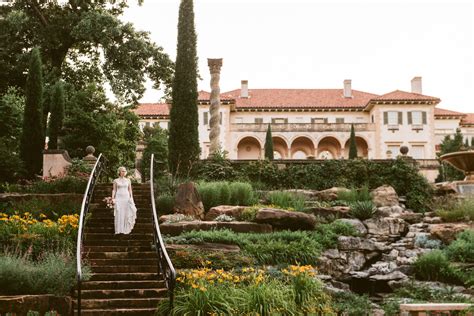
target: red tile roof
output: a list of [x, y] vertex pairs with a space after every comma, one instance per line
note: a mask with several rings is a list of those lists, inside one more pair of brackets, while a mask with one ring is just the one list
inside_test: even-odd
[[[198, 92], [198, 101], [209, 101], [210, 99], [210, 92], [204, 91], [202, 90]], [[223, 101], [229, 101], [234, 100], [234, 98], [226, 94], [221, 94], [220, 96], [220, 100]]]
[[133, 110], [137, 115], [142, 116], [168, 116], [169, 114], [169, 104], [165, 103], [140, 103], [137, 108]]
[[466, 115], [466, 114], [459, 112], [454, 111], [440, 108], [435, 108], [434, 115], [437, 116], [462, 116]]
[[461, 121], [461, 125], [474, 125], [474, 113], [466, 113], [466, 115]]
[[380, 96], [376, 98], [373, 99], [378, 100], [398, 100], [417, 101], [440, 101], [440, 99], [435, 97], [428, 96], [416, 93], [402, 91], [400, 90], [396, 90], [389, 93]]
[[352, 90], [353, 98], [344, 98], [342, 89], [253, 89], [249, 90], [249, 98], [240, 98], [241, 90], [237, 89], [222, 94], [236, 99], [236, 108], [326, 108], [363, 108], [369, 100], [377, 96], [377, 95], [356, 90]]

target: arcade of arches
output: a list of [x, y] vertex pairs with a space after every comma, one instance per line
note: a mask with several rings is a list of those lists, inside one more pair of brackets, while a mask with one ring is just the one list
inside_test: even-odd
[[[309, 159], [313, 158], [320, 159], [338, 159], [342, 157], [348, 158], [350, 143], [349, 139], [345, 142], [343, 148], [338, 139], [330, 136], [324, 137], [315, 145], [312, 139], [306, 136], [300, 136], [292, 140], [290, 144], [283, 138], [278, 136], [273, 136], [274, 159]], [[240, 140], [237, 146], [238, 159], [259, 159], [263, 157], [263, 148], [259, 140], [252, 136], [247, 136]], [[367, 158], [369, 149], [367, 142], [362, 138], [356, 136], [356, 144], [359, 157]]]

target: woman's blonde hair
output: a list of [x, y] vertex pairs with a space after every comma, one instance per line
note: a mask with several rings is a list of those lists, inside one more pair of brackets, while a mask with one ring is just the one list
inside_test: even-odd
[[127, 169], [123, 166], [119, 167], [117, 171], [118, 175], [120, 175], [120, 173], [122, 170], [126, 172], [124, 173], [127, 173]]

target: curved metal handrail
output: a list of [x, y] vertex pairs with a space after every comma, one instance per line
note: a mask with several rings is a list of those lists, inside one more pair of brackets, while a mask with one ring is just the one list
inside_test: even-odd
[[152, 208], [154, 229], [155, 241], [155, 248], [157, 252], [158, 260], [159, 275], [161, 274], [168, 290], [170, 299], [170, 308], [173, 308], [174, 292], [175, 285], [176, 279], [176, 272], [170, 259], [164, 244], [160, 230], [156, 210], [155, 200], [154, 193], [153, 174], [154, 162], [154, 154], [151, 154], [150, 169], [150, 188]]
[[105, 158], [100, 154], [94, 166], [90, 175], [82, 202], [81, 206], [81, 210], [79, 218], [79, 223], [76, 250], [76, 258], [77, 280], [78, 283], [77, 288], [78, 294], [77, 303], [78, 315], [82, 314], [81, 313], [81, 292], [82, 270], [82, 246], [83, 232], [85, 221], [85, 217], [88, 213], [90, 201], [93, 193], [96, 181], [99, 176], [103, 166]]

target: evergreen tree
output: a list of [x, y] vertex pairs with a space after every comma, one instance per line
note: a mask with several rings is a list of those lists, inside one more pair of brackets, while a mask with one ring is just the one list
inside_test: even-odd
[[154, 171], [155, 179], [161, 177], [166, 170], [162, 170], [167, 167], [168, 153], [168, 138], [167, 131], [161, 128], [157, 124], [153, 127], [145, 127], [144, 132], [144, 136], [143, 138], [146, 143], [146, 147], [143, 153], [141, 164], [142, 177], [145, 179], [149, 179], [150, 175], [150, 162], [151, 154], [154, 153], [155, 160]]
[[469, 149], [470, 145], [469, 147], [469, 140], [470, 139], [466, 138], [464, 143], [464, 147], [466, 150]]
[[49, 128], [49, 142], [48, 149], [58, 149], [58, 137], [61, 131], [63, 125], [65, 100], [64, 90], [63, 83], [59, 82], [55, 84], [53, 91], [52, 105], [50, 121]]
[[471, 140], [471, 148], [474, 149], [474, 137], [472, 137]]
[[267, 128], [265, 144], [264, 145], [265, 159], [272, 160], [274, 159], [273, 142], [272, 137], [271, 126], [269, 123]]
[[26, 83], [25, 94], [25, 104], [23, 126], [20, 147], [20, 155], [25, 167], [27, 177], [31, 178], [40, 172], [42, 167], [42, 152], [44, 148], [45, 141], [42, 122], [42, 107], [41, 105], [43, 89], [42, 66], [39, 49], [35, 47], [31, 53], [29, 70]]
[[198, 160], [200, 152], [198, 130], [198, 115], [197, 100], [198, 96], [197, 87], [197, 73], [196, 36], [194, 25], [193, 0], [182, 0], [180, 6], [179, 13], [178, 30], [177, 51], [175, 75], [172, 87], [172, 106], [170, 112], [169, 141], [169, 159], [170, 169], [173, 174], [185, 175], [190, 172], [195, 161]]
[[357, 154], [357, 149], [355, 135], [354, 125], [352, 123], [351, 125], [350, 143], [349, 154], [349, 159], [353, 159], [357, 158], [358, 152]]

